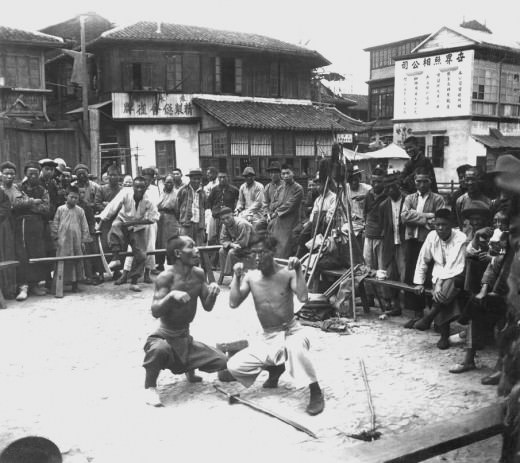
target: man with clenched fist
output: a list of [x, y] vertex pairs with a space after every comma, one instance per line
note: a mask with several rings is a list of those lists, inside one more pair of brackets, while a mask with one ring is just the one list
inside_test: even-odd
[[199, 252], [193, 240], [187, 236], [174, 236], [168, 240], [167, 254], [173, 266], [158, 275], [151, 309], [154, 317], [160, 319], [160, 326], [153, 334], [149, 336], [144, 347], [145, 357], [143, 365], [146, 371], [145, 384], [147, 403], [154, 406], [162, 406], [157, 389], [157, 379], [162, 369], [168, 369], [175, 374], [185, 373], [189, 382], [199, 382], [203, 379], [193, 373], [195, 369], [211, 373], [226, 369], [226, 354], [193, 339], [189, 333], [189, 325], [194, 319], [197, 307], [197, 301], [199, 297], [205, 311], [212, 311], [220, 290], [216, 283], [206, 284], [204, 272], [198, 265], [199, 261]]
[[310, 388], [310, 400], [306, 410], [309, 415], [317, 415], [324, 410], [324, 397], [317, 380], [315, 369], [309, 357], [310, 343], [302, 327], [294, 317], [293, 295], [296, 295], [299, 301], [306, 302], [308, 298], [307, 288], [299, 259], [293, 256], [289, 259], [287, 267], [281, 266], [274, 261], [274, 253], [277, 244], [275, 238], [267, 237], [252, 246], [251, 251], [256, 260], [257, 269], [244, 274], [243, 263], [235, 263], [233, 279], [230, 288], [230, 308], [237, 308], [251, 292], [258, 317], [264, 331], [262, 340], [239, 352], [229, 359], [227, 367], [230, 373], [241, 383], [247, 387], [251, 386], [262, 369], [269, 371], [269, 377], [263, 386], [267, 388], [276, 388], [280, 377], [287, 367], [290, 374], [297, 382]]

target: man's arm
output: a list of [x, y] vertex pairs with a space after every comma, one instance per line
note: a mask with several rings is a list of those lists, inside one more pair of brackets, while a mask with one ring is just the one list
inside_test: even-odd
[[239, 212], [241, 212], [245, 207], [245, 198], [243, 184], [239, 189], [238, 199], [236, 207], [236, 211]]
[[433, 230], [427, 237], [421, 248], [417, 261], [415, 272], [413, 280], [414, 284], [424, 286], [425, 281], [429, 263], [430, 263], [433, 257], [431, 251], [432, 241], [430, 237], [432, 233], [437, 233]]
[[187, 292], [176, 290], [170, 290], [171, 287], [174, 281], [174, 276], [163, 271], [157, 278], [155, 284], [155, 289], [151, 308], [152, 314], [156, 319], [165, 315], [166, 315], [171, 308], [171, 301], [175, 301], [181, 303], [185, 303], [190, 300], [190, 296]]
[[405, 224], [420, 225], [426, 225], [428, 220], [434, 217], [434, 213], [430, 212], [418, 212], [413, 208], [412, 199], [413, 195], [409, 195], [404, 199], [403, 207], [401, 213], [401, 219]]
[[294, 268], [295, 274], [291, 278], [290, 283], [291, 289], [297, 297], [299, 301], [303, 303], [308, 301], [308, 290], [302, 270], [301, 263], [299, 259], [295, 257], [290, 257], [288, 261], [288, 270], [293, 270]]
[[194, 273], [201, 278], [202, 284], [202, 288], [200, 296], [200, 299], [204, 310], [210, 312], [213, 308], [215, 304], [217, 296], [220, 292], [219, 286], [214, 281], [208, 285], [205, 280], [205, 276], [203, 270], [199, 268], [194, 268]]
[[115, 217], [115, 216], [119, 211], [123, 205], [124, 200], [126, 193], [123, 188], [107, 205], [103, 210], [100, 215], [101, 221], [108, 221]]
[[242, 263], [236, 263], [233, 268], [234, 273], [232, 281], [230, 287], [230, 296], [229, 303], [231, 308], [236, 308], [246, 299], [250, 292], [250, 288], [247, 274], [244, 273], [244, 267]]

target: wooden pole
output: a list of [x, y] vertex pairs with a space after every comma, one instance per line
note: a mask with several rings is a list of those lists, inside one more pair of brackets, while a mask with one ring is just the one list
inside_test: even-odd
[[[318, 217], [316, 223], [316, 224], [313, 235], [312, 244], [310, 250], [310, 254], [311, 256], [314, 249], [314, 248], [316, 237], [320, 222], [321, 215], [323, 208], [326, 193], [328, 189], [329, 180], [330, 176], [327, 176], [324, 189], [322, 194], [322, 198], [320, 204], [318, 212]], [[304, 274], [304, 278], [308, 277], [307, 276], [309, 267], [307, 266]]]
[[83, 129], [85, 133], [89, 135], [89, 123], [88, 100], [88, 84], [87, 59], [86, 54], [85, 31], [85, 23], [86, 17], [82, 15], [79, 19], [80, 19], [80, 27], [81, 49], [82, 71], [83, 71], [81, 87], [82, 86]]

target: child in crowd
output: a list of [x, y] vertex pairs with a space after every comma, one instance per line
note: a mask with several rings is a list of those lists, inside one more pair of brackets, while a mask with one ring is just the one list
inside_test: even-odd
[[[84, 255], [85, 243], [90, 242], [91, 238], [87, 221], [84, 210], [77, 205], [79, 200], [79, 191], [77, 187], [71, 186], [68, 191], [66, 199], [66, 203], [57, 209], [51, 228], [52, 236], [56, 244], [56, 256], [79, 256]], [[78, 282], [85, 278], [84, 267], [82, 261], [74, 261], [72, 262], [65, 262], [64, 275], [65, 283], [71, 283], [73, 292], [78, 292]]]

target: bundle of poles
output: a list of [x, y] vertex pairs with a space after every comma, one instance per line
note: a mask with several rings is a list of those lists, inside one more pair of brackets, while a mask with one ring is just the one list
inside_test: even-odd
[[[332, 230], [332, 225], [340, 207], [345, 215], [347, 223], [350, 266], [346, 273], [339, 278], [324, 294], [329, 298], [339, 286], [350, 278], [351, 280], [351, 292], [353, 312], [353, 319], [356, 320], [355, 271], [358, 267], [354, 265], [353, 244], [355, 237], [353, 230], [352, 221], [350, 190], [345, 179], [342, 184], [336, 184], [336, 202], [332, 217], [328, 223], [313, 264], [313, 255], [324, 206], [325, 197], [329, 188], [334, 181], [331, 177], [330, 171], [326, 178], [324, 187], [318, 211], [316, 223], [314, 229], [309, 258], [305, 271], [305, 277], [307, 282], [307, 286], [310, 286], [316, 272], [319, 261], [323, 255], [326, 242]], [[357, 154], [357, 146], [355, 152]], [[343, 195], [345, 199], [343, 202]]]

